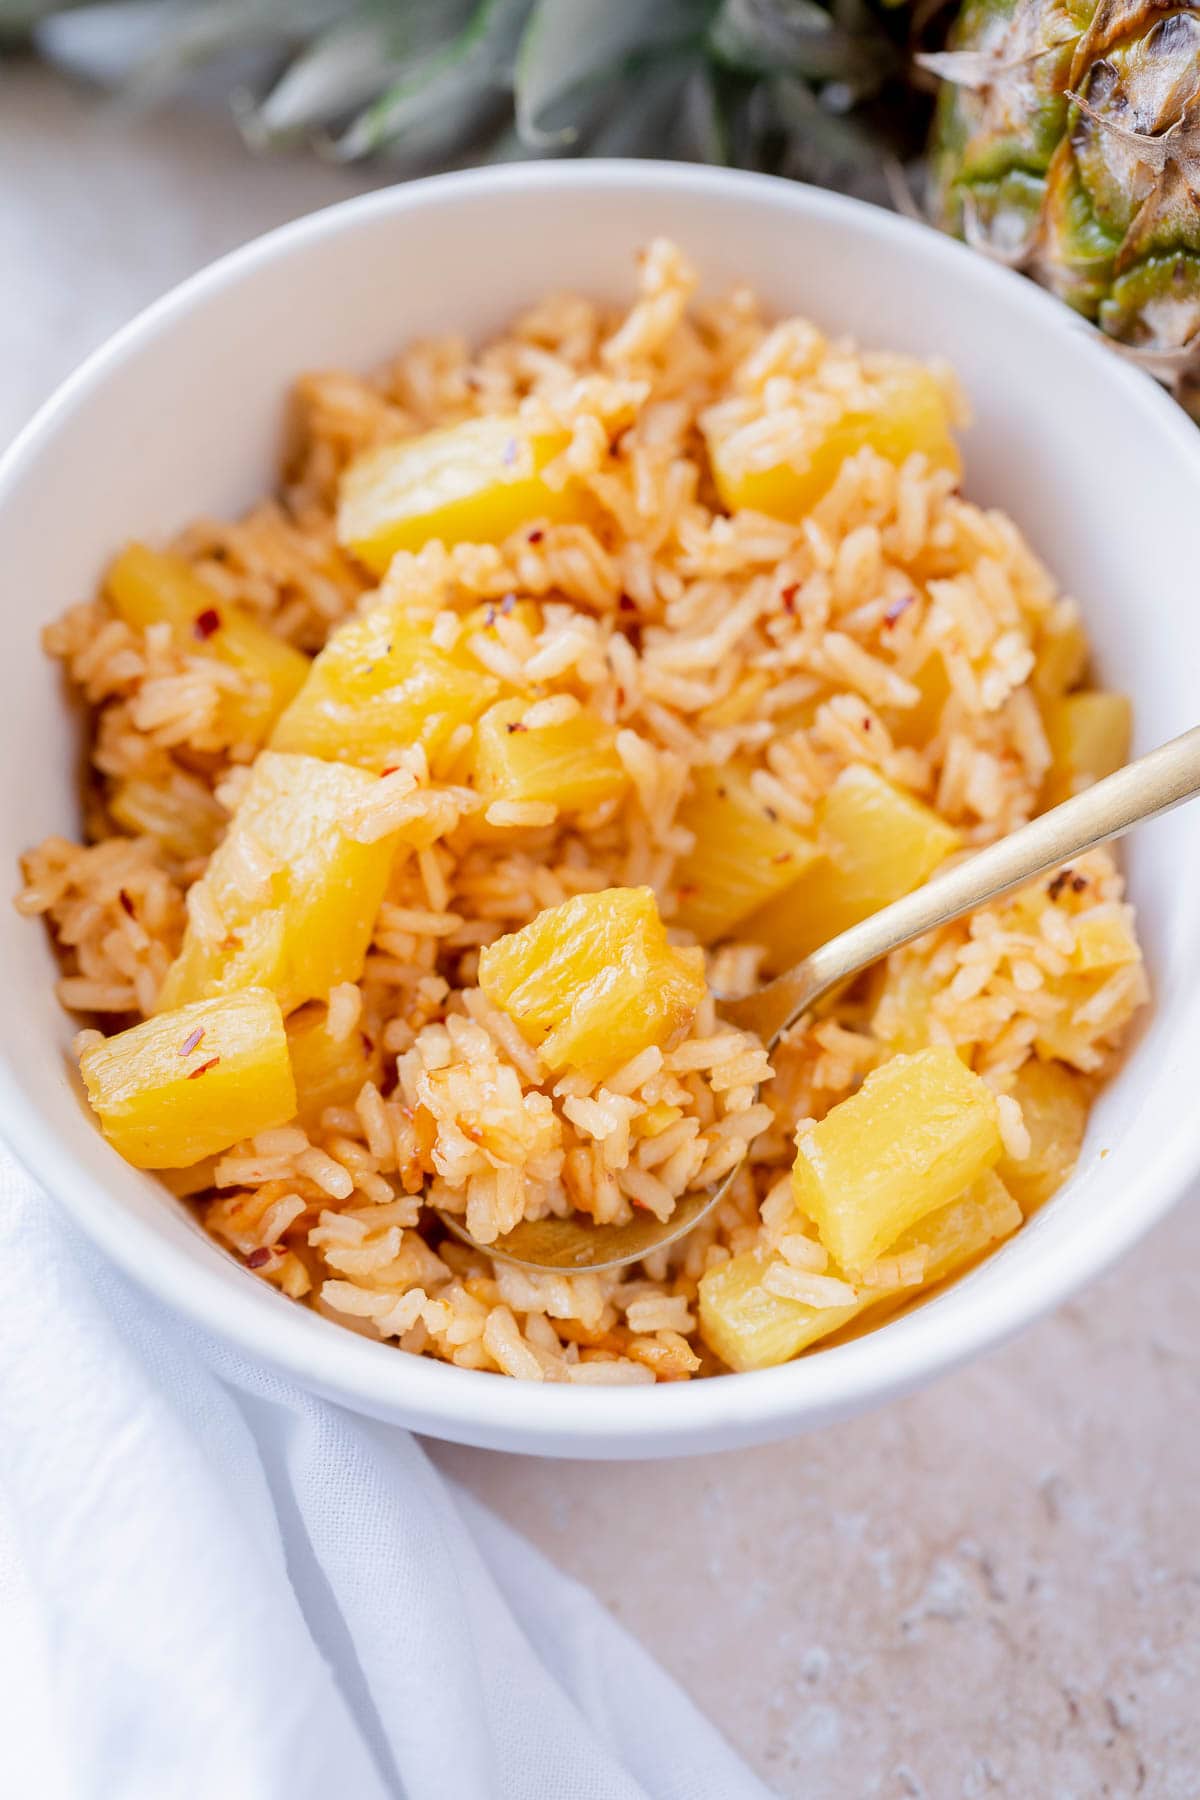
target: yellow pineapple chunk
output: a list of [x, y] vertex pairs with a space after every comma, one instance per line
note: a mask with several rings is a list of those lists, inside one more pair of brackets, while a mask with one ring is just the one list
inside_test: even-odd
[[1018, 1161], [1004, 1155], [996, 1168], [1026, 1215], [1037, 1208], [1064, 1184], [1077, 1162], [1085, 1132], [1090, 1103], [1090, 1089], [1086, 1079], [1062, 1063], [1031, 1058], [1017, 1071], [1011, 1093], [1021, 1106], [1023, 1118], [1031, 1140], [1030, 1154]]
[[800, 1126], [792, 1180], [797, 1206], [813, 1222], [826, 1249], [843, 1268], [857, 1269], [882, 1255], [904, 1231], [960, 1193], [998, 1160], [1002, 1150], [995, 1096], [949, 1047], [931, 1047], [913, 1054], [895, 1056], [867, 1076], [858, 1092], [834, 1106], [819, 1123]]
[[910, 708], [886, 710], [885, 720], [894, 742], [903, 747], [924, 747], [937, 732], [944, 707], [950, 695], [950, 684], [943, 657], [936, 651], [929, 655], [911, 679], [920, 696], [916, 705]]
[[256, 987], [168, 1010], [85, 1050], [79, 1060], [89, 1099], [107, 1138], [127, 1161], [142, 1169], [186, 1169], [252, 1135], [287, 1123], [296, 1113], [296, 1096], [280, 1008], [274, 995]]
[[814, 1306], [770, 1292], [762, 1282], [774, 1258], [765, 1250], [752, 1248], [709, 1270], [699, 1281], [699, 1331], [707, 1346], [730, 1368], [739, 1373], [773, 1366], [790, 1360], [810, 1344], [842, 1327], [863, 1311], [868, 1303], [861, 1295], [843, 1305]]
[[298, 1116], [304, 1125], [318, 1126], [326, 1107], [353, 1105], [364, 1084], [378, 1074], [376, 1063], [364, 1034], [356, 1028], [339, 1040], [330, 1035], [326, 1008], [313, 1005], [293, 1014], [287, 1022], [288, 1045], [296, 1087]]
[[1044, 703], [1043, 719], [1053, 761], [1042, 793], [1042, 805], [1052, 806], [1124, 765], [1129, 758], [1133, 713], [1127, 695], [1090, 690], [1062, 696]]
[[123, 831], [156, 839], [168, 856], [184, 862], [207, 858], [217, 845], [227, 819], [227, 813], [201, 781], [178, 770], [164, 783], [133, 777], [116, 782], [108, 798], [107, 807], [112, 819]]
[[532, 709], [526, 700], [499, 700], [479, 719], [473, 762], [474, 786], [489, 805], [494, 801], [551, 803], [563, 814], [583, 814], [622, 794], [628, 785], [628, 775], [617, 752], [612, 728], [583, 708], [561, 722], [544, 725], [526, 722]]
[[679, 821], [696, 836], [695, 848], [677, 865], [675, 880], [680, 902], [677, 920], [706, 944], [728, 933], [742, 918], [795, 881], [819, 854], [813, 840], [777, 816], [753, 791], [747, 770], [733, 766], [724, 769], [702, 768], [693, 775], [693, 793], [680, 811]]
[[970, 1267], [997, 1242], [1011, 1235], [1023, 1223], [1023, 1213], [1008, 1186], [994, 1169], [984, 1173], [958, 1199], [927, 1217], [901, 1236], [888, 1254], [897, 1258], [914, 1249], [925, 1250], [924, 1273], [920, 1288], [890, 1288], [868, 1303], [872, 1321], [884, 1319], [936, 1285]]
[[189, 921], [181, 951], [168, 972], [158, 1002], [159, 1011], [209, 995], [254, 986], [270, 988], [286, 1014], [308, 999], [325, 998], [333, 985], [358, 980], [393, 860], [395, 837], [360, 844], [346, 833], [346, 814], [375, 791], [376, 779], [359, 769], [265, 750], [258, 756], [231, 826], [200, 880], [188, 891]]
[[489, 1002], [510, 1015], [551, 1072], [571, 1067], [599, 1081], [646, 1047], [667, 1046], [686, 1030], [706, 992], [702, 951], [670, 947], [651, 888], [612, 888], [580, 895], [542, 912], [528, 925], [480, 951], [478, 982]]
[[1134, 931], [1132, 910], [1129, 906], [1115, 902], [1105, 902], [1088, 909], [1073, 919], [1075, 942], [1070, 959], [1072, 970], [1084, 974], [1121, 967], [1138, 960], [1141, 952]]
[[1055, 699], [1076, 688], [1083, 679], [1088, 665], [1090, 649], [1082, 621], [1073, 603], [1061, 602], [1038, 634], [1035, 646], [1035, 664], [1031, 679], [1034, 690], [1044, 700]]
[[928, 807], [864, 765], [845, 769], [819, 806], [817, 842], [824, 855], [808, 867], [796, 883], [745, 920], [738, 937], [766, 945], [768, 967], [784, 967], [922, 883], [960, 843], [959, 834]]
[[271, 739], [272, 748], [350, 763], [378, 772], [408, 746], [420, 744], [432, 759], [459, 725], [472, 722], [500, 690], [498, 682], [478, 669], [468, 670], [433, 643], [428, 625], [412, 619], [400, 603], [383, 603], [336, 629], [314, 662], [306, 683], [277, 724]]
[[[882, 1316], [963, 1269], [1021, 1223], [1021, 1211], [995, 1175], [989, 1171], [960, 1196], [903, 1234], [892, 1249], [897, 1258], [913, 1251], [924, 1252], [924, 1275], [919, 1288], [858, 1288], [853, 1303], [818, 1307], [773, 1294], [761, 1283], [772, 1258], [762, 1250], [750, 1250], [707, 1272], [699, 1282], [699, 1327], [705, 1343], [731, 1369], [742, 1372], [785, 1363], [808, 1346], [838, 1331], [862, 1315]], [[834, 1267], [829, 1272], [844, 1279]]]
[[434, 538], [449, 546], [466, 541], [498, 543], [520, 527], [539, 521], [571, 520], [580, 517], [582, 495], [576, 483], [552, 488], [543, 477], [547, 467], [567, 447], [568, 435], [563, 431], [535, 432], [519, 416], [487, 416], [366, 451], [350, 463], [341, 480], [337, 526], [338, 540], [368, 568], [381, 575], [399, 550], [415, 551]]
[[844, 461], [867, 447], [897, 467], [919, 451], [931, 466], [960, 472], [961, 462], [952, 434], [950, 410], [944, 390], [934, 375], [919, 364], [892, 363], [869, 379], [872, 392], [865, 405], [848, 405], [831, 417], [815, 411], [799, 445], [781, 462], [774, 444], [779, 439], [743, 428], [729, 434], [708, 432], [708, 448], [715, 483], [723, 505], [731, 512], [749, 509], [789, 521], [809, 511], [832, 485]]
[[204, 582], [184, 559], [132, 542], [108, 569], [104, 589], [118, 615], [128, 624], [141, 628], [166, 622], [179, 648], [188, 654], [213, 657], [238, 672], [246, 683], [241, 691], [222, 694], [218, 716], [231, 741], [259, 743], [308, 677], [309, 658], [262, 625], [248, 609], [224, 598]]

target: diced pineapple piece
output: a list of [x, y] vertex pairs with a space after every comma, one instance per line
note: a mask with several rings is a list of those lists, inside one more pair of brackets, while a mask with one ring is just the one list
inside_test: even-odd
[[184, 862], [205, 858], [211, 854], [223, 831], [228, 815], [203, 783], [178, 771], [165, 783], [134, 777], [116, 782], [108, 798], [107, 807], [112, 820], [125, 831], [154, 838], [171, 857]]
[[210, 1156], [197, 1163], [191, 1164], [179, 1169], [158, 1171], [159, 1177], [170, 1192], [180, 1199], [191, 1198], [215, 1187], [215, 1173], [218, 1157]]
[[449, 546], [465, 541], [498, 542], [534, 520], [559, 521], [579, 518], [581, 495], [576, 483], [552, 488], [543, 477], [547, 467], [568, 445], [566, 432], [533, 432], [520, 417], [499, 415], [471, 419], [451, 427], [368, 450], [355, 459], [342, 476], [337, 525], [338, 540], [373, 572], [382, 574], [398, 550], [416, 550], [434, 538]]
[[1086, 1079], [1062, 1063], [1029, 1059], [1016, 1074], [1011, 1092], [1020, 1105], [1031, 1142], [1030, 1155], [1017, 1161], [1005, 1155], [997, 1165], [999, 1173], [1026, 1214], [1037, 1208], [1064, 1184], [1077, 1162], [1085, 1131], [1090, 1102], [1090, 1089]]
[[248, 609], [225, 599], [205, 583], [184, 559], [133, 542], [121, 553], [106, 573], [105, 590], [118, 615], [132, 626], [143, 628], [165, 621], [181, 649], [190, 654], [214, 657], [236, 671], [246, 680], [244, 691], [224, 693], [219, 703], [219, 716], [232, 742], [263, 742], [275, 720], [304, 684], [310, 667], [308, 658], [260, 623]]
[[817, 1307], [774, 1294], [761, 1284], [772, 1259], [765, 1250], [751, 1249], [708, 1271], [699, 1281], [699, 1331], [707, 1346], [730, 1368], [739, 1373], [774, 1366], [789, 1360], [810, 1344], [842, 1327], [863, 1311], [869, 1302], [862, 1296], [844, 1305]]
[[82, 1052], [81, 1069], [91, 1103], [111, 1144], [135, 1167], [154, 1169], [187, 1168], [256, 1133], [282, 1125], [296, 1114], [296, 1096], [281, 1013], [276, 997], [260, 988], [251, 989], [165, 1011]]
[[678, 921], [706, 944], [726, 934], [742, 918], [796, 880], [819, 853], [813, 840], [777, 816], [753, 791], [747, 770], [733, 766], [724, 769], [702, 768], [693, 775], [693, 793], [679, 813], [679, 822], [696, 835], [695, 847], [677, 866], [675, 879], [680, 900]]
[[859, 1269], [885, 1252], [905, 1230], [961, 1192], [998, 1160], [1002, 1149], [995, 1096], [948, 1047], [931, 1047], [911, 1055], [897, 1055], [868, 1075], [859, 1091], [834, 1106], [819, 1123], [800, 1126], [792, 1180], [797, 1206], [815, 1225], [825, 1248], [844, 1269]]
[[629, 777], [617, 752], [613, 730], [583, 707], [561, 723], [540, 726], [525, 723], [531, 706], [525, 700], [513, 699], [496, 702], [482, 717], [477, 726], [473, 765], [474, 785], [486, 802], [503, 801], [553, 803], [562, 814], [583, 814], [624, 793]]
[[922, 747], [934, 736], [940, 723], [942, 713], [951, 691], [944, 660], [940, 653], [932, 652], [911, 679], [920, 694], [917, 704], [910, 708], [887, 710], [885, 720], [894, 742], [902, 747]]
[[570, 1066], [598, 1081], [649, 1045], [666, 1046], [686, 1030], [706, 992], [702, 951], [677, 949], [669, 945], [651, 888], [613, 888], [581, 895], [540, 913], [530, 924], [480, 951], [478, 983], [491, 1003], [509, 1014], [552, 1072]]
[[442, 749], [457, 725], [473, 722], [499, 691], [499, 683], [478, 669], [468, 670], [433, 644], [428, 625], [411, 619], [401, 603], [383, 603], [335, 629], [314, 662], [307, 682], [275, 726], [271, 748], [340, 761], [379, 771], [404, 748], [420, 743], [431, 758]]
[[168, 972], [158, 1003], [159, 1011], [208, 995], [254, 986], [270, 988], [286, 1013], [310, 998], [324, 998], [336, 983], [358, 980], [397, 846], [394, 837], [367, 844], [354, 841], [343, 827], [347, 813], [374, 791], [375, 779], [360, 769], [264, 750], [254, 764], [245, 793], [227, 833], [200, 880], [188, 891], [189, 921], [181, 951]]
[[1133, 926], [1132, 909], [1121, 903], [1107, 902], [1088, 909], [1073, 919], [1075, 942], [1070, 960], [1072, 969], [1082, 974], [1121, 967], [1138, 960], [1140, 951]]
[[378, 1070], [362, 1033], [356, 1028], [345, 1037], [337, 1040], [328, 1031], [328, 1016], [325, 1007], [309, 1006], [292, 1015], [287, 1022], [288, 1045], [296, 1087], [298, 1116], [304, 1125], [317, 1125], [327, 1107], [352, 1105], [366, 1082], [374, 1078]]
[[1031, 679], [1034, 690], [1044, 701], [1058, 698], [1079, 685], [1085, 675], [1090, 653], [1089, 643], [1078, 610], [1061, 601], [1054, 614], [1039, 633], [1035, 646], [1035, 664]]
[[766, 945], [768, 967], [783, 968], [923, 882], [960, 843], [959, 834], [928, 807], [864, 765], [847, 768], [827, 793], [818, 811], [818, 843], [824, 855], [808, 867], [796, 883], [745, 920], [738, 937]]
[[809, 1345], [838, 1331], [862, 1315], [878, 1316], [901, 1305], [970, 1264], [992, 1244], [1011, 1233], [1021, 1222], [1021, 1212], [995, 1175], [989, 1172], [959, 1197], [903, 1234], [893, 1248], [896, 1256], [915, 1250], [925, 1251], [925, 1273], [920, 1288], [860, 1289], [854, 1303], [819, 1308], [769, 1293], [761, 1284], [769, 1259], [761, 1250], [748, 1251], [705, 1273], [699, 1284], [699, 1326], [704, 1341], [731, 1369], [742, 1372], [785, 1363]]
[[1132, 708], [1127, 695], [1090, 690], [1062, 696], [1044, 703], [1043, 718], [1053, 761], [1042, 794], [1042, 805], [1049, 807], [1123, 766], [1129, 757], [1132, 726]]
[[931, 467], [960, 471], [961, 463], [951, 430], [951, 417], [946, 395], [936, 377], [921, 365], [896, 363], [874, 376], [870, 403], [862, 407], [849, 406], [833, 419], [813, 419], [805, 450], [786, 461], [775, 460], [772, 447], [748, 446], [742, 431], [719, 437], [710, 432], [707, 446], [718, 494], [729, 512], [749, 509], [787, 520], [802, 516], [812, 508], [833, 483], [843, 462], [867, 447], [897, 467], [915, 452], [923, 453]]

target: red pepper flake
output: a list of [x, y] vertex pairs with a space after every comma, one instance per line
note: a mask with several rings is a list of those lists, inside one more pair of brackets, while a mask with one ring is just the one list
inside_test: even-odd
[[529, 727], [522, 721], [511, 721], [506, 724], [506, 730], [508, 734], [524, 733], [528, 731]]
[[909, 607], [915, 604], [916, 596], [911, 593], [907, 593], [889, 605], [884, 614], [884, 623], [889, 626], [894, 625]]
[[190, 1071], [187, 1079], [195, 1079], [217, 1066], [221, 1059], [219, 1055], [211, 1058]]
[[196, 1026], [184, 1039], [177, 1053], [181, 1057], [190, 1054], [201, 1042], [205, 1034], [205, 1027]]
[[242, 937], [236, 933], [229, 933], [221, 941], [220, 948], [231, 953], [242, 949]]
[[125, 913], [132, 918], [135, 914], [134, 902], [126, 890], [122, 888], [119, 892], [118, 898], [121, 906]]
[[862, 721], [862, 727], [865, 732], [870, 732], [873, 727], [873, 719], [868, 715], [864, 715]]
[[784, 611], [789, 615], [794, 615], [796, 610], [796, 601], [799, 590], [799, 584], [790, 584], [782, 589], [780, 597]]
[[219, 629], [221, 622], [220, 615], [216, 607], [207, 607], [196, 615], [193, 624], [193, 634], [199, 641], [205, 641]]
[[246, 1259], [246, 1267], [252, 1270], [260, 1269], [271, 1259], [273, 1252], [272, 1247], [259, 1247], [250, 1253]]
[[679, 899], [686, 899], [692, 897], [699, 891], [698, 885], [694, 884], [684, 884], [677, 886], [675, 891]]
[[788, 852], [784, 852], [772, 858], [773, 865], [781, 866], [788, 863], [792, 860], [792, 853]]
[[517, 598], [515, 593], [509, 591], [500, 602], [499, 611], [502, 616], [507, 616], [512, 613], [517, 603]]
[[618, 599], [618, 610], [628, 613], [636, 613], [638, 609], [636, 603], [630, 595], [625, 592], [621, 592]]
[[399, 765], [386, 765], [380, 771], [380, 779], [398, 771]]
[[527, 540], [530, 545], [536, 545], [543, 541], [546, 532], [541, 528], [535, 527], [530, 530], [527, 535]]
[[1068, 866], [1057, 873], [1050, 881], [1047, 886], [1047, 893], [1052, 902], [1057, 901], [1067, 886], [1073, 884], [1074, 878], [1074, 871]]
[[777, 823], [779, 818], [778, 810], [768, 804], [764, 809], [765, 815], [770, 822]]
[[1088, 881], [1086, 877], [1078, 873], [1072, 875], [1071, 883], [1072, 891], [1078, 894], [1084, 892], [1088, 886]]

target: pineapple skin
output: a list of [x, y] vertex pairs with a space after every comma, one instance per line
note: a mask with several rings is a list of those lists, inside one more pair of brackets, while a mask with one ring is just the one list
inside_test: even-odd
[[[1185, 150], [1161, 152], [1161, 139], [1185, 115], [1200, 84], [1200, 17], [1184, 7], [1167, 15], [1144, 0], [966, 0], [951, 30], [949, 54], [927, 58], [927, 66], [943, 77], [930, 144], [929, 211], [939, 226], [1028, 273], [1115, 339], [1157, 358], [1187, 345], [1200, 328], [1200, 207]], [[1140, 155], [1131, 130], [1146, 141], [1148, 154]]]

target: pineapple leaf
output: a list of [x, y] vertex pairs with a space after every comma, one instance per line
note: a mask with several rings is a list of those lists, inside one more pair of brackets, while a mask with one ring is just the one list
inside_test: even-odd
[[118, 0], [117, 4], [93, 4], [48, 13], [34, 29], [35, 46], [73, 74], [108, 85], [124, 84], [134, 99], [143, 102], [179, 88], [194, 70], [222, 63], [227, 77], [244, 80], [250, 72], [248, 57], [261, 64], [264, 55], [273, 59], [281, 31], [288, 31], [302, 37], [323, 28], [343, 10], [345, 0], [203, 0], [199, 6], [184, 0]]
[[712, 56], [729, 68], [748, 75], [767, 76], [784, 73], [811, 80], [844, 82], [858, 94], [874, 90], [899, 64], [898, 52], [861, 9], [840, 4], [834, 13], [814, 0], [723, 0], [707, 38]]
[[437, 41], [438, 13], [429, 8], [411, 7], [401, 16], [385, 4], [375, 4], [322, 33], [292, 62], [259, 103], [243, 108], [239, 117], [245, 134], [250, 142], [262, 146], [351, 118], [356, 110], [377, 96], [383, 83], [401, 74], [401, 58], [425, 38], [431, 48]]
[[[433, 43], [425, 42], [398, 63], [386, 91], [353, 122], [336, 143], [337, 156], [350, 160], [385, 150], [398, 152], [410, 160], [453, 156], [480, 130], [506, 91], [513, 60], [528, 13], [529, 0], [451, 0], [436, 13], [440, 30]], [[449, 42], [442, 41], [448, 13], [461, 26]]]
[[598, 83], [618, 76], [624, 67], [642, 67], [647, 54], [671, 52], [678, 54], [701, 41], [716, 0], [537, 0], [516, 59], [514, 82], [517, 128], [529, 145], [570, 144], [580, 135], [579, 123], [569, 115], [572, 103]]

